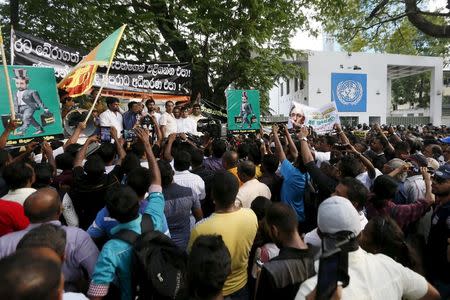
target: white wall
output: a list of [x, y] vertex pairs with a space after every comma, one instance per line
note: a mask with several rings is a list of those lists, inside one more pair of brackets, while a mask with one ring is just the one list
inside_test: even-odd
[[[308, 58], [309, 93], [310, 93], [309, 105], [315, 107], [320, 107], [331, 101], [331, 73], [344, 73], [367, 74], [367, 112], [340, 112], [339, 116], [355, 116], [359, 117], [359, 123], [369, 123], [369, 116], [381, 117], [382, 124], [386, 121], [387, 101], [387, 76], [386, 78], [387, 66], [385, 63], [380, 61], [381, 56], [376, 58], [371, 55], [360, 53], [352, 53], [349, 55], [343, 52], [311, 52]], [[362, 70], [353, 70], [354, 66], [358, 66]], [[320, 95], [316, 92], [320, 90]]]
[[[300, 90], [300, 80], [299, 78], [298, 89], [299, 90], [295, 91], [295, 81], [294, 77], [289, 79], [280, 79], [276, 85], [270, 90], [269, 94], [270, 102], [269, 107], [271, 108], [274, 115], [283, 115], [287, 116], [292, 102], [293, 101], [304, 104], [308, 104], [308, 91], [307, 87], [308, 85], [306, 81], [304, 83], [304, 88]], [[287, 80], [291, 81], [290, 82], [290, 90], [288, 95], [287, 91]], [[281, 88], [283, 88], [283, 92], [281, 92]]]

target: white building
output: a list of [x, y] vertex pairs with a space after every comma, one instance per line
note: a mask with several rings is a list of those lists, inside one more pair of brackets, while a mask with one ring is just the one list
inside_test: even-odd
[[[314, 107], [320, 107], [334, 99], [340, 101], [338, 107], [342, 121], [354, 124], [361, 123], [371, 123], [375, 122], [384, 123], [390, 120], [392, 107], [391, 102], [391, 83], [393, 79], [409, 76], [429, 71], [431, 72], [430, 109], [420, 113], [429, 114], [430, 121], [437, 125], [442, 124], [443, 63], [443, 59], [438, 57], [431, 57], [370, 53], [323, 52], [313, 51], [307, 51], [304, 59], [300, 58], [294, 62], [305, 68], [306, 78], [291, 78], [287, 80], [280, 80], [270, 92], [270, 107], [275, 115], [289, 115], [290, 103], [294, 101]], [[419, 112], [414, 116], [420, 116]]]

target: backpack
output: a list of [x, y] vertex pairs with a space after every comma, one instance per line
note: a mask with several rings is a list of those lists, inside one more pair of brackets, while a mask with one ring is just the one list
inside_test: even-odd
[[138, 235], [134, 231], [128, 230], [122, 230], [113, 235], [112, 239], [119, 239], [133, 245], [133, 251], [131, 271], [132, 273], [132, 281], [133, 299], [145, 300], [150, 299], [155, 300], [182, 299], [186, 299], [188, 295], [187, 292], [186, 274], [187, 268], [187, 254], [175, 245], [171, 239], [161, 232], [153, 230], [153, 223], [149, 214], [144, 214], [142, 218], [141, 227], [142, 235]]

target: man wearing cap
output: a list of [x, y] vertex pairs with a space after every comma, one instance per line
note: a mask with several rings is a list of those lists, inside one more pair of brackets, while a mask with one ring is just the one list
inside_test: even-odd
[[28, 89], [29, 80], [26, 69], [13, 69], [15, 76], [14, 78], [17, 91], [14, 97], [14, 109], [17, 114], [21, 114], [23, 123], [16, 131], [15, 135], [22, 135], [26, 134], [27, 128], [31, 125], [36, 128], [35, 135], [40, 134], [44, 132], [43, 127], [35, 120], [34, 115], [36, 110], [43, 109], [47, 112], [49, 111], [45, 106], [39, 95], [38, 91], [34, 90]]
[[[342, 289], [342, 299], [399, 299], [403, 298], [412, 299], [440, 299], [437, 290], [421, 275], [399, 264], [389, 257], [382, 254], [370, 254], [359, 247], [357, 237], [362, 233], [358, 213], [350, 201], [340, 196], [332, 196], [320, 204], [318, 211], [318, 225], [319, 233], [325, 241], [324, 244], [340, 242], [349, 239], [348, 243], [341, 247], [342, 251], [348, 252], [348, 268], [349, 282], [347, 286]], [[304, 299], [312, 293], [316, 286], [318, 277], [314, 276], [303, 283], [300, 287], [295, 300]]]
[[432, 282], [440, 292], [442, 299], [450, 299], [450, 278], [449, 274], [450, 268], [450, 217], [450, 164], [445, 164], [435, 172], [432, 185], [432, 191], [435, 196], [436, 207], [431, 219], [431, 224], [430, 233], [428, 237], [427, 252], [425, 256], [427, 269], [427, 274]]

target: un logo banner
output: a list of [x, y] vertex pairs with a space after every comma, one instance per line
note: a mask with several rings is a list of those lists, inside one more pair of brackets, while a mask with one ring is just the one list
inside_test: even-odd
[[334, 101], [339, 112], [367, 112], [367, 74], [331, 73], [331, 79], [332, 101]]

